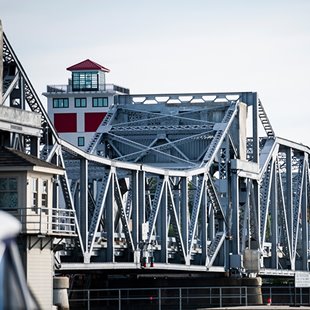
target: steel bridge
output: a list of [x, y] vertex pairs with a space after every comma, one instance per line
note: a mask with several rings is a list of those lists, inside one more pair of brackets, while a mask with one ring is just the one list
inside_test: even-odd
[[7, 38], [4, 33], [3, 46], [3, 95], [2, 106], [35, 112], [41, 114], [41, 137], [26, 134], [13, 124], [5, 130], [0, 131], [1, 144], [21, 150], [65, 169], [65, 174], [55, 179], [54, 200], [57, 204], [56, 208], [74, 211], [76, 237], [57, 239], [53, 241], [62, 248], [56, 254], [60, 270], [76, 270], [123, 269], [139, 271], [144, 268], [151, 268], [155, 270], [221, 272], [234, 268], [250, 273], [281, 275], [293, 275], [297, 271], [309, 271], [309, 157], [310, 149], [306, 146], [276, 136], [262, 104], [256, 92], [160, 94], [132, 95], [115, 95], [115, 103], [99, 127], [86, 152], [71, 145], [59, 137], [42, 104]]

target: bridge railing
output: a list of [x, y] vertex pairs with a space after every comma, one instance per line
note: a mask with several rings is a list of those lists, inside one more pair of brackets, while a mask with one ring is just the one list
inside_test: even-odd
[[191, 287], [145, 288], [101, 289], [69, 290], [69, 297], [70, 309], [85, 309], [89, 310], [103, 308], [112, 309], [130, 309], [134, 307], [149, 309], [196, 309], [199, 307], [205, 307], [210, 308], [215, 307], [261, 305], [270, 305], [303, 306], [310, 305], [310, 288], [294, 288], [294, 286], [263, 286], [260, 291], [259, 287], [241, 286], [229, 286], [225, 287]]
[[249, 296], [248, 288], [244, 286], [238, 287], [186, 287], [178, 288], [174, 287], [168, 288], [148, 288], [104, 289], [70, 290], [69, 297], [70, 309], [96, 309], [100, 307], [111, 309], [130, 309], [134, 307], [149, 309], [196, 309], [199, 307], [209, 307], [233, 305], [249, 305], [249, 298], [256, 298], [261, 296]]

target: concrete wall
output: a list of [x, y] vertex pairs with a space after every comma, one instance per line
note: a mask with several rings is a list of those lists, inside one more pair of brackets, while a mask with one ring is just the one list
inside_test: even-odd
[[3, 106], [0, 111], [1, 111], [0, 118], [2, 120], [17, 124], [36, 128], [41, 128], [41, 115], [38, 113], [14, 108]]
[[41, 117], [39, 113], [32, 112], [14, 108], [3, 106], [0, 105], [0, 129], [6, 131], [16, 132], [21, 133], [26, 135], [37, 136], [39, 137], [41, 134]]

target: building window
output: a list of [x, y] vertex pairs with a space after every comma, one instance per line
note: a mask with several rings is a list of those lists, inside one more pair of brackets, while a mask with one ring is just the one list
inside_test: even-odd
[[53, 108], [68, 108], [69, 106], [69, 102], [68, 98], [53, 98]]
[[6, 209], [10, 211], [15, 210], [16, 212], [18, 205], [18, 201], [17, 182], [17, 178], [0, 178], [0, 208], [2, 209]]
[[85, 144], [85, 138], [83, 137], [78, 137], [78, 146], [84, 146]]
[[106, 97], [103, 97], [99, 98], [93, 98], [92, 101], [92, 106], [95, 107], [108, 107], [108, 98]]
[[75, 107], [78, 108], [82, 108], [87, 107], [87, 103], [86, 98], [75, 98]]
[[47, 180], [43, 180], [42, 183], [41, 199], [41, 203], [43, 212], [48, 213], [47, 196], [47, 188], [48, 182]]
[[38, 210], [38, 180], [37, 178], [33, 178], [32, 181], [32, 209], [36, 211]]
[[98, 72], [73, 72], [72, 75], [72, 81], [73, 91], [88, 90], [98, 90]]

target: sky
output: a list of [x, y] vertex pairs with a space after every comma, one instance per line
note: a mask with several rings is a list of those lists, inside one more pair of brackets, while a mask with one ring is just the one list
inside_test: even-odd
[[209, 92], [252, 91], [258, 93], [277, 136], [310, 146], [310, 95], [310, 0], [150, 0], [111, 1], [103, 0], [55, 0], [51, 1], [33, 0], [0, 0], [0, 17], [5, 34], [22, 64], [36, 91], [45, 104], [45, 97], [41, 96], [47, 85], [57, 85], [66, 84], [70, 75], [66, 68], [88, 58], [110, 69], [106, 82], [129, 88], [132, 94], [151, 93], [149, 94]]

